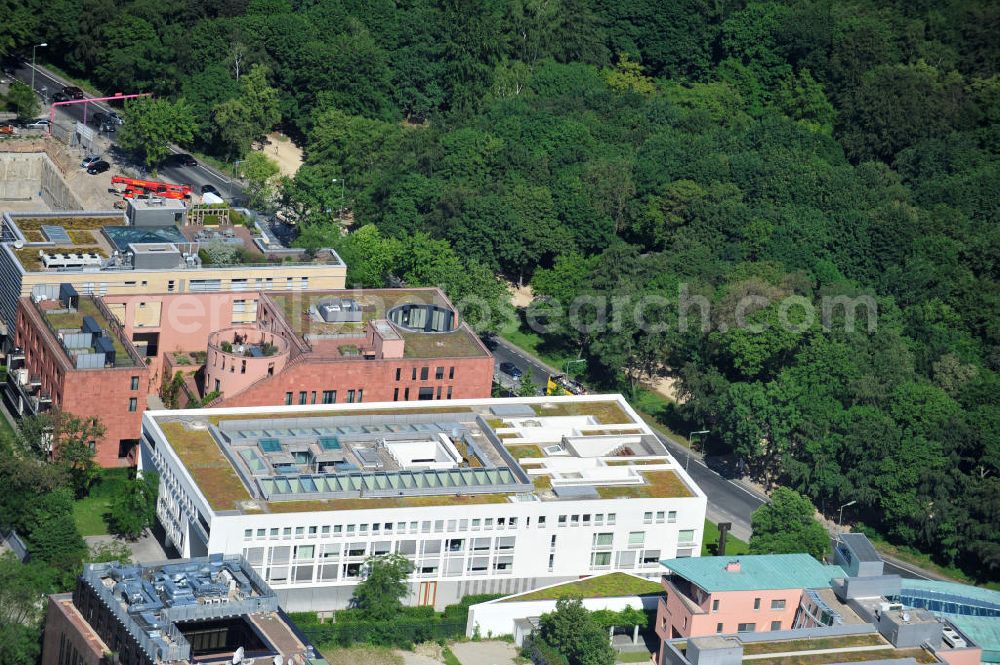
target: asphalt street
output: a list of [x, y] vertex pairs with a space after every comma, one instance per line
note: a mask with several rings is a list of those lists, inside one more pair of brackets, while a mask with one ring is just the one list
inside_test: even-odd
[[[157, 179], [176, 184], [188, 184], [192, 186], [196, 194], [200, 194], [202, 185], [210, 184], [216, 187], [226, 199], [243, 199], [243, 189], [239, 182], [205, 165], [200, 164], [194, 167], [174, 166], [164, 166], [158, 169]], [[75, 104], [56, 107], [56, 124], [67, 124], [71, 122], [84, 122], [85, 105], [88, 121], [97, 110], [108, 112], [114, 110], [121, 112], [123, 104], [118, 102], [111, 104], [104, 102], [94, 102], [86, 104]], [[67, 85], [73, 85], [39, 66], [35, 66], [34, 85], [36, 90], [47, 98]], [[9, 67], [9, 71], [15, 78], [30, 85], [32, 78], [32, 65], [26, 62]], [[49, 108], [46, 103], [44, 117], [48, 117]], [[110, 134], [110, 140], [115, 144], [115, 134]], [[178, 148], [173, 148], [175, 153], [183, 152]]]

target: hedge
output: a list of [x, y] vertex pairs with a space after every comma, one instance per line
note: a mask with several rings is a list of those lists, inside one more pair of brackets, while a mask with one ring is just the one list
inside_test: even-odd
[[529, 659], [535, 665], [568, 665], [568, 659], [538, 635], [530, 635], [524, 640], [521, 652], [522, 656]]
[[349, 609], [336, 612], [334, 621], [320, 623], [316, 614], [311, 612], [290, 614], [291, 618], [312, 643], [318, 647], [348, 647], [356, 643], [407, 648], [422, 642], [449, 639], [459, 639], [465, 636], [469, 605], [502, 597], [497, 594], [480, 594], [464, 597], [459, 603], [447, 606], [442, 614], [435, 612], [432, 607], [403, 607], [392, 621], [379, 621], [368, 619], [361, 611]]

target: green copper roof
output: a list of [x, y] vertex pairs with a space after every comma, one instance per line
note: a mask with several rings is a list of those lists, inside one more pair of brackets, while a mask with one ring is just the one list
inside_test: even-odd
[[[680, 576], [689, 580], [707, 592], [819, 588], [829, 586], [831, 579], [847, 576], [839, 566], [823, 565], [808, 554], [772, 554], [768, 555], [754, 555], [686, 558], [663, 560], [661, 564]], [[740, 571], [726, 571], [726, 565], [731, 562], [740, 562]]]

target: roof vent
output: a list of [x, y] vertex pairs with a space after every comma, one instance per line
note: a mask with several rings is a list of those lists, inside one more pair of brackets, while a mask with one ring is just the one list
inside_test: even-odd
[[741, 563], [737, 560], [733, 560], [728, 562], [725, 566], [725, 572], [731, 572], [736, 573], [741, 572]]

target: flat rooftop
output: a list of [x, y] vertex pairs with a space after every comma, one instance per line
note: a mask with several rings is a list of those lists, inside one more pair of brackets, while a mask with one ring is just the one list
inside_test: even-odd
[[[373, 321], [385, 339], [403, 339], [403, 358], [452, 358], [485, 357], [491, 355], [469, 326], [458, 322], [457, 312], [440, 290], [431, 288], [400, 289], [309, 291], [266, 291], [263, 296], [283, 317], [290, 330], [309, 345], [315, 354], [332, 357], [357, 355], [357, 348], [365, 345], [367, 325]], [[396, 315], [403, 305], [430, 306], [439, 310], [448, 321], [441, 332], [409, 329], [403, 323], [403, 319]], [[349, 303], [350, 310], [339, 309], [343, 314], [331, 315], [328, 307], [343, 308]]]
[[297, 637], [294, 627], [276, 614], [279, 608], [277, 596], [241, 556], [211, 555], [199, 558], [146, 564], [122, 564], [117, 562], [86, 565], [78, 583], [78, 593], [93, 593], [147, 654], [155, 654], [154, 661], [166, 663], [189, 663], [195, 660], [231, 658], [231, 652], [220, 646], [215, 652], [206, 653], [204, 644], [196, 652], [187, 635], [198, 634], [200, 624], [209, 624], [217, 629], [219, 622], [239, 622], [240, 617], [258, 630], [240, 632], [253, 642], [245, 645], [248, 657], [272, 656], [313, 656], [312, 648]]
[[[296, 512], [370, 508], [498, 503], [525, 499], [547, 501], [574, 499], [695, 497], [702, 494], [620, 395], [602, 396], [438, 401], [429, 406], [417, 402], [291, 407], [263, 407], [145, 412], [145, 426], [155, 428], [215, 511]], [[518, 447], [533, 446], [540, 454], [530, 459]]]
[[822, 564], [808, 554], [780, 554], [700, 557], [662, 560], [661, 564], [675, 574], [695, 584], [708, 593], [738, 591], [829, 588], [832, 579], [847, 576], [839, 566]]
[[122, 257], [131, 244], [165, 243], [176, 246], [181, 253], [191, 250], [194, 242], [203, 250], [215, 243], [232, 247], [237, 252], [223, 263], [218, 260], [220, 253], [202, 253], [203, 265], [186, 266], [179, 264], [171, 268], [150, 268], [175, 270], [186, 268], [250, 266], [280, 268], [283, 264], [343, 266], [342, 260], [333, 250], [323, 249], [314, 251], [271, 247], [262, 250], [251, 231], [243, 226], [205, 227], [200, 225], [139, 227], [130, 226], [123, 212], [94, 212], [90, 213], [52, 213], [42, 216], [6, 213], [3, 217], [3, 241], [26, 272], [99, 272], [103, 270], [132, 270], [131, 264]]
[[[30, 299], [23, 299], [33, 305], [70, 359], [74, 361], [82, 354], [93, 354], [104, 353], [106, 348], [103, 344], [109, 343], [114, 352], [114, 367], [132, 367], [137, 365], [136, 352], [131, 348], [131, 343], [120, 334], [117, 321], [110, 320], [91, 296], [78, 296], [75, 306], [69, 307], [66, 303], [55, 300], [43, 300], [36, 303]], [[95, 335], [93, 331], [87, 328], [95, 322], [101, 333]]]
[[696, 641], [703, 649], [743, 647], [742, 665], [827, 665], [835, 663], [854, 663], [898, 661], [904, 663], [911, 659], [917, 663], [933, 663], [940, 662], [934, 654], [923, 648], [896, 648], [877, 633], [872, 632], [849, 635], [823, 635], [807, 638], [758, 641], [743, 641], [740, 636], [709, 636], [673, 641], [667, 643], [682, 653], [686, 652], [688, 642]]
[[[438, 289], [428, 288], [405, 288], [407, 289], [348, 290], [321, 292], [268, 292], [267, 296], [284, 315], [285, 319], [293, 331], [307, 337], [354, 332], [363, 333], [367, 322], [376, 319], [386, 319], [388, 312], [403, 304], [428, 304], [451, 308], [451, 304]], [[360, 309], [360, 321], [327, 321], [318, 315], [317, 307], [334, 299], [345, 299], [354, 300]]]

